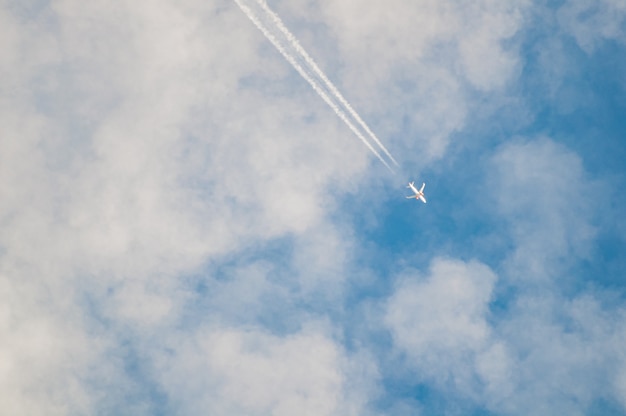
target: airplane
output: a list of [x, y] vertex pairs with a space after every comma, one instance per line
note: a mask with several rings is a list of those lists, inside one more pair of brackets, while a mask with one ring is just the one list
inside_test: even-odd
[[414, 182], [410, 182], [407, 187], [411, 189], [415, 194], [415, 195], [405, 197], [408, 199], [418, 199], [425, 203], [427, 202], [424, 195], [423, 191], [425, 187], [425, 183], [423, 183], [421, 189], [419, 190], [418, 191], [414, 185]]

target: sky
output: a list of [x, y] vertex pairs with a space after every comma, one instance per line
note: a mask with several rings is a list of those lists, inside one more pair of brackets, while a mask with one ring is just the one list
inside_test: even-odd
[[[266, 0], [302, 46], [398, 163], [391, 173], [232, 0], [0, 0], [0, 409], [11, 415], [529, 415], [626, 415], [626, 70], [626, 3], [622, 0]], [[407, 181], [424, 182], [427, 204], [405, 198]]]

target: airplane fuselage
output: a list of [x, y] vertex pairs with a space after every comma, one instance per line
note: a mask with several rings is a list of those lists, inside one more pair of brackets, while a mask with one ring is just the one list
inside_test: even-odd
[[414, 186], [414, 182], [409, 182], [408, 186], [407, 187], [411, 189], [415, 194], [416, 195], [409, 196], [406, 198], [411, 199], [416, 199], [420, 200], [425, 203], [426, 203], [425, 194], [424, 196], [423, 190], [425, 186], [425, 182], [419, 190]]

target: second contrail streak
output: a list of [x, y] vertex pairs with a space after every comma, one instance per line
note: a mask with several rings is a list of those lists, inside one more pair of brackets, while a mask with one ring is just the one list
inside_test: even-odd
[[[286, 49], [276, 37], [263, 24], [254, 12], [240, 0], [235, 0], [238, 6], [263, 34], [276, 48], [281, 54], [311, 86], [314, 90], [333, 110], [344, 122], [350, 129], [377, 157], [391, 172], [395, 172], [375, 148], [370, 143], [352, 122], [344, 111], [335, 103], [318, 83]], [[312, 70], [324, 81], [325, 85], [340, 102], [360, 124], [393, 162], [397, 167], [397, 163], [372, 132], [318, 67], [299, 44], [295, 38], [282, 23], [277, 15], [276, 15], [261, 1], [257, 0], [258, 3], [270, 17], [274, 23], [288, 40], [291, 45], [305, 61]]]
[[353, 117], [391, 160], [398, 167], [397, 162], [385, 147], [349, 103], [338, 90], [300, 44], [296, 37], [292, 34], [284, 24], [278, 15], [269, 8], [264, 0], [256, 0], [257, 2], [270, 17], [276, 26], [288, 40], [292, 46], [300, 55], [319, 78], [321, 78], [326, 86], [340, 103], [344, 106]]

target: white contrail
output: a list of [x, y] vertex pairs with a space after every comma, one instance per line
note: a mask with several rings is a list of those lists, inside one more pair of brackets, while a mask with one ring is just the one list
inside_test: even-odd
[[317, 94], [324, 100], [352, 131], [377, 157], [393, 174], [394, 171], [375, 148], [370, 143], [349, 119], [345, 112], [338, 107], [321, 87], [305, 70], [290, 53], [288, 53], [281, 43], [276, 38], [260, 21], [250, 8], [243, 4], [241, 0], [234, 0], [244, 13], [257, 27], [263, 34], [276, 48], [282, 55], [312, 87]]
[[[345, 113], [339, 107], [328, 95], [321, 87], [305, 70], [297, 61], [283, 46], [276, 38], [260, 21], [251, 9], [243, 4], [240, 0], [234, 0], [237, 4], [246, 15], [283, 56], [300, 74], [312, 87], [317, 94], [323, 99], [344, 122], [351, 130], [376, 156], [393, 174], [394, 171], [375, 148], [370, 143], [349, 119]], [[391, 159], [397, 164], [395, 160]]]
[[289, 41], [292, 46], [300, 55], [319, 78], [321, 78], [326, 86], [339, 101], [348, 111], [352, 116], [378, 145], [383, 151], [393, 162], [398, 167], [397, 162], [385, 147], [349, 103], [342, 95], [301, 45], [297, 39], [288, 29], [277, 14], [270, 9], [265, 0], [256, 0], [257, 2], [270, 17], [276, 26]]

